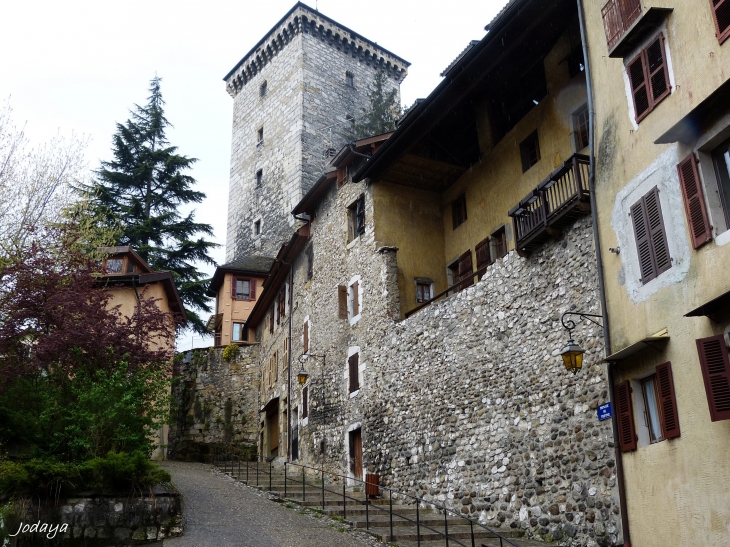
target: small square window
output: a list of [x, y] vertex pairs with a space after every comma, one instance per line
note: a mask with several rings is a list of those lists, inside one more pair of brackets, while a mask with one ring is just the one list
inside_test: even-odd
[[256, 186], [259, 187], [262, 185], [263, 179], [263, 171], [264, 170], [260, 169], [256, 171]]
[[452, 204], [452, 213], [453, 229], [455, 229], [462, 224], [467, 220], [467, 212], [466, 205], [465, 194], [463, 194], [456, 198]]
[[348, 288], [348, 311], [349, 319], [351, 320], [360, 315], [361, 311], [360, 297], [359, 290], [359, 281], [355, 280]]
[[346, 71], [346, 84], [350, 87], [354, 87], [354, 75], [351, 71]]
[[540, 153], [538, 135], [537, 130], [536, 130], [526, 138], [520, 145], [523, 173], [527, 171], [540, 160]]
[[423, 303], [429, 301], [432, 297], [432, 283], [427, 283], [417, 282], [416, 285], [416, 299], [417, 303]]
[[232, 341], [247, 341], [248, 337], [247, 329], [245, 323], [233, 323]]
[[353, 204], [348, 207], [348, 243], [363, 234], [365, 230], [365, 214], [364, 195], [361, 195]]
[[241, 279], [233, 278], [233, 295], [234, 299], [239, 300], [253, 300], [252, 287], [252, 280], [248, 279]]
[[267, 81], [265, 80], [260, 86], [259, 93], [261, 98], [262, 98], [266, 95], [267, 91]]
[[349, 393], [354, 393], [360, 389], [359, 374], [359, 353], [355, 353], [348, 358]]
[[264, 130], [263, 126], [258, 130], [257, 134], [258, 142], [257, 140], [258, 145], [262, 145], [264, 140]]
[[254, 235], [257, 236], [261, 234], [261, 222], [262, 221], [258, 220], [254, 222]]
[[493, 233], [492, 238], [494, 245], [495, 255], [495, 259], [500, 259], [506, 256], [508, 252], [507, 247], [506, 233], [504, 228], [502, 228]]
[[122, 273], [123, 259], [119, 258], [115, 258], [113, 259], [107, 259], [105, 265], [106, 273], [111, 274], [118, 273]]

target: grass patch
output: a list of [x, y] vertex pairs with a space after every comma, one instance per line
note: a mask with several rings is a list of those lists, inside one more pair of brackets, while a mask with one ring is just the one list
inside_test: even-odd
[[332, 519], [339, 522], [344, 523], [345, 521], [345, 520], [342, 516], [336, 515], [334, 515], [333, 517], [332, 515]]
[[283, 506], [289, 509], [293, 509], [295, 506], [292, 504], [288, 502], [286, 503], [284, 503]]

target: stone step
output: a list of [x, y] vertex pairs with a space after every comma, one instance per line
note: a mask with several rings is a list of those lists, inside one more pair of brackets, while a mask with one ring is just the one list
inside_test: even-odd
[[[415, 524], [410, 527], [393, 527], [393, 535], [391, 536], [389, 527], [370, 527], [369, 532], [373, 533], [379, 540], [388, 543], [396, 543], [400, 546], [402, 542], [417, 542], [418, 538], [417, 529]], [[470, 544], [472, 536], [472, 531], [468, 525], [449, 525], [448, 530], [449, 538], [460, 540], [464, 544]], [[445, 543], [443, 522], [441, 526], [430, 526], [434, 530], [430, 530], [422, 526], [420, 530], [420, 537], [421, 541], [432, 541], [436, 542], [440, 541]], [[473, 532], [473, 537], [477, 540], [484, 542], [484, 540], [496, 538], [495, 534], [475, 525]], [[469, 540], [465, 543], [463, 540]]]
[[[548, 547], [556, 544], [550, 544], [533, 540], [529, 540], [518, 537], [512, 537], [502, 534], [506, 538], [513, 543], [509, 543], [504, 539], [500, 545], [499, 537], [487, 538], [483, 538], [475, 539], [475, 547], [511, 547], [515, 545], [519, 547]], [[398, 542], [398, 547], [444, 547], [446, 541], [442, 538], [438, 540], [421, 540], [420, 543], [414, 540], [402, 540]], [[469, 547], [471, 546], [471, 539], [466, 541], [460, 540], [459, 541]], [[459, 545], [451, 542], [450, 546]]]
[[[369, 523], [369, 528], [389, 528], [390, 524], [390, 516], [388, 512], [383, 512], [376, 509], [369, 512], [369, 520], [366, 520], [365, 515], [352, 515], [348, 512], [346, 520], [350, 525], [356, 528], [366, 528]], [[405, 514], [394, 510], [393, 517], [393, 528], [413, 527], [416, 530], [416, 516], [415, 511], [411, 514]], [[444, 521], [442, 516], [432, 514], [426, 515], [421, 514], [418, 521], [423, 525], [435, 528], [439, 527], [443, 528]], [[457, 526], [465, 522], [461, 519], [456, 518], [448, 520], [449, 530], [453, 526]]]

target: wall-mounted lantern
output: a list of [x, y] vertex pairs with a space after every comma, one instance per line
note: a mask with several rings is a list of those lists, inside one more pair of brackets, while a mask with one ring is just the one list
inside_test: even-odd
[[602, 328], [601, 324], [590, 318], [602, 318], [601, 315], [583, 313], [581, 312], [565, 312], [561, 317], [561, 322], [563, 326], [568, 332], [569, 339], [567, 343], [560, 353], [565, 365], [566, 369], [574, 374], [582, 368], [583, 358], [585, 351], [578, 345], [574, 341], [572, 337], [571, 332], [576, 326], [575, 322], [571, 319], [566, 320], [566, 316], [574, 315], [592, 322]]

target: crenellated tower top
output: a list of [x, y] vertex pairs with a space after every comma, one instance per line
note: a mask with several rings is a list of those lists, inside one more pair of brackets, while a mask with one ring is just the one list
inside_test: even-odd
[[348, 54], [367, 65], [376, 67], [399, 83], [406, 77], [410, 63], [344, 26], [314, 10], [301, 2], [297, 3], [236, 65], [224, 78], [228, 93], [233, 97], [267, 64], [290, 43], [297, 34], [308, 34], [318, 38], [332, 47]]

